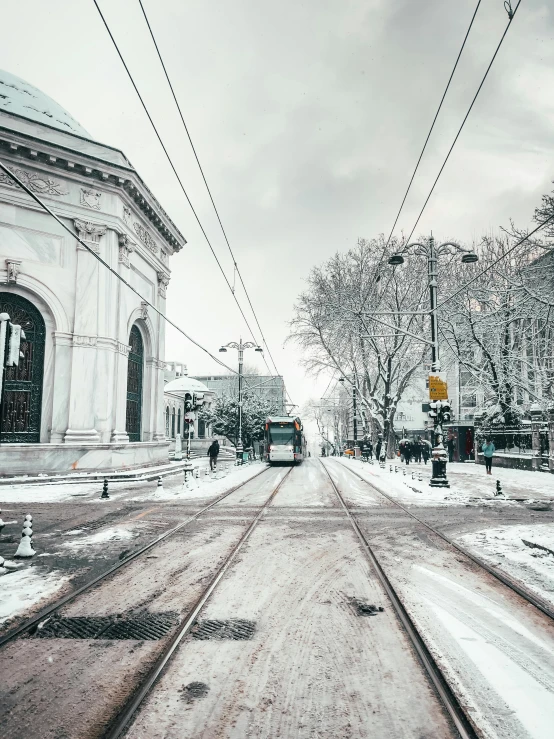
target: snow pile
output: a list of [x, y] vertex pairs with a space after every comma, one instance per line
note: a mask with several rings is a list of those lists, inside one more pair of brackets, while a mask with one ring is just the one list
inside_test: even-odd
[[61, 547], [72, 552], [76, 552], [83, 549], [87, 549], [99, 545], [113, 542], [126, 541], [135, 538], [137, 533], [126, 528], [115, 527], [96, 532], [80, 538], [74, 541], [64, 542]]
[[0, 591], [0, 623], [4, 623], [9, 619], [26, 611], [62, 588], [69, 579], [57, 571], [43, 574], [41, 568], [31, 566], [23, 570], [12, 572], [2, 577]]
[[554, 523], [530, 525], [514, 525], [482, 530], [478, 532], [464, 535], [458, 538], [457, 542], [462, 546], [491, 564], [502, 569], [512, 577], [524, 583], [541, 597], [554, 605]]

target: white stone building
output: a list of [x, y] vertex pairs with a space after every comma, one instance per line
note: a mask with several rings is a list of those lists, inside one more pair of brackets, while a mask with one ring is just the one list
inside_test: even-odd
[[[164, 321], [9, 178], [0, 169], [0, 310], [9, 313], [13, 323], [21, 323], [27, 336], [20, 366], [6, 371], [0, 423], [0, 474], [132, 467], [168, 459], [164, 412]], [[0, 71], [0, 160], [54, 211], [76, 234], [148, 301], [164, 312], [167, 287], [170, 279], [169, 258], [187, 242], [121, 151], [95, 141], [66, 111], [43, 93], [13, 75]]]

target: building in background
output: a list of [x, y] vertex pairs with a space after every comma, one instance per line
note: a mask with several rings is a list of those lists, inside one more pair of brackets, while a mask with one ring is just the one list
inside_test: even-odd
[[[264, 376], [247, 374], [243, 376], [243, 392], [251, 393], [265, 399], [275, 406], [275, 414], [287, 415], [285, 403], [285, 386], [282, 376]], [[196, 379], [203, 383], [220, 397], [238, 398], [238, 375], [226, 375], [215, 375], [195, 376]]]
[[31, 190], [38, 195], [86, 245], [138, 291], [136, 295], [36, 203], [4, 172], [0, 170], [0, 310], [25, 329], [24, 356], [17, 368], [7, 370], [3, 392], [0, 425], [0, 469], [3, 474], [100, 469], [140, 466], [168, 459], [163, 409], [165, 323], [140, 296], [164, 313], [170, 276], [169, 259], [187, 242], [122, 152], [96, 141], [63, 108], [39, 90], [11, 74], [0, 71], [0, 160]]

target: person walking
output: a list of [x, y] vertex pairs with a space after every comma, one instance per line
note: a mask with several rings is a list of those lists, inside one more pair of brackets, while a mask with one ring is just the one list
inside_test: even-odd
[[375, 450], [376, 452], [376, 459], [380, 462], [381, 456], [382, 440], [379, 436], [376, 446]]
[[409, 465], [411, 457], [412, 457], [412, 445], [410, 441], [406, 440], [404, 444], [403, 454], [406, 465]]
[[367, 445], [367, 451], [368, 459], [371, 460], [372, 460], [373, 456], [373, 446], [371, 440], [368, 440]]
[[423, 440], [422, 443], [422, 455], [425, 465], [426, 465], [429, 459], [430, 455], [430, 447], [429, 443], [425, 440]]
[[215, 472], [217, 464], [217, 459], [219, 454], [220, 448], [219, 443], [217, 439], [215, 439], [210, 446], [207, 453], [209, 457], [210, 461], [210, 470]]
[[491, 438], [487, 438], [485, 442], [482, 445], [482, 449], [486, 467], [486, 473], [491, 476], [492, 473], [492, 463], [493, 455], [495, 451], [495, 446]]
[[415, 441], [413, 445], [414, 460], [417, 464], [421, 462], [422, 447], [421, 441], [421, 438], [422, 437], [418, 436]]

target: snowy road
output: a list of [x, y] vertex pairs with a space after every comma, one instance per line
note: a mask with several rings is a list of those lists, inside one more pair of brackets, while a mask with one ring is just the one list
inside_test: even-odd
[[[199, 623], [178, 647], [166, 669], [142, 705], [127, 735], [134, 739], [213, 738], [418, 737], [457, 737], [361, 546], [320, 462], [313, 458], [291, 472], [197, 618]], [[552, 736], [554, 721], [554, 628], [551, 621], [348, 471], [345, 463], [331, 459], [325, 462], [378, 559], [478, 733], [486, 739], [541, 739]], [[167, 643], [169, 636], [153, 640], [134, 638], [22, 638], [0, 650], [0, 726], [8, 739], [54, 737], [102, 737], [108, 723], [129, 699]], [[186, 527], [63, 608], [62, 617], [107, 619], [164, 613], [182, 622], [288, 468], [276, 467], [249, 482]], [[230, 486], [262, 469], [254, 466], [188, 492], [168, 484], [162, 495], [148, 490], [133, 517], [136, 523], [181, 519]], [[417, 514], [453, 533], [469, 536], [508, 517], [513, 524], [530, 526], [533, 513], [510, 506], [498, 510], [460, 504], [431, 506], [427, 501]], [[97, 557], [103, 546], [92, 533], [68, 533], [64, 557]], [[204, 622], [223, 622], [230, 631], [239, 619], [249, 638], [197, 638]], [[389, 492], [396, 494], [401, 487], [396, 478]]]

